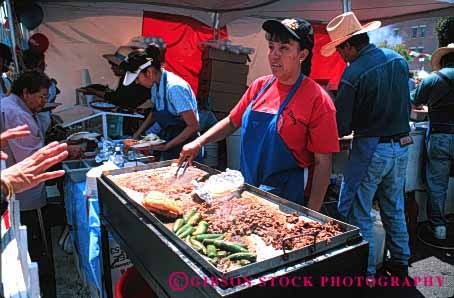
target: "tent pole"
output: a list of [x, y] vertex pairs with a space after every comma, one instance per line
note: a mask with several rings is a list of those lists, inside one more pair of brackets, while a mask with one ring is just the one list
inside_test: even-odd
[[348, 12], [352, 10], [351, 1], [352, 0], [342, 0], [342, 5], [344, 14], [346, 12]]
[[213, 21], [213, 38], [214, 40], [218, 40], [220, 39], [219, 32], [220, 16], [218, 11], [214, 12]]
[[19, 66], [18, 59], [16, 51], [16, 39], [14, 21], [14, 16], [13, 16], [11, 7], [10, 0], [5, 0], [8, 17], [8, 20], [10, 32], [11, 44], [11, 49], [13, 56], [15, 67], [15, 72], [18, 73], [19, 71]]

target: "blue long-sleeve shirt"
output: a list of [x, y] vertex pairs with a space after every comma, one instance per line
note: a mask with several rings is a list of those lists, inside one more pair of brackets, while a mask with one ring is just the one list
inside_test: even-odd
[[335, 103], [337, 114], [337, 124], [340, 137], [348, 135], [355, 130], [355, 136], [370, 137], [393, 136], [410, 132], [409, 117], [411, 108], [408, 81], [408, 65], [404, 58], [392, 50], [379, 48], [371, 43], [359, 51], [359, 55], [345, 70], [341, 79]]
[[[454, 89], [451, 88], [448, 83], [443, 80], [440, 76], [434, 73], [432, 73], [423, 80], [412, 95], [414, 96], [413, 101], [414, 105], [428, 104], [429, 110], [429, 119], [431, 123], [431, 127], [436, 127], [440, 128], [447, 127], [454, 127]], [[450, 64], [438, 71], [444, 75], [454, 83], [454, 64]]]

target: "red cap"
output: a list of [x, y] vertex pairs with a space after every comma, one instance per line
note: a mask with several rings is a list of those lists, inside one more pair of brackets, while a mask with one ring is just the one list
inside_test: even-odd
[[49, 45], [49, 41], [47, 37], [43, 34], [41, 33], [34, 33], [29, 39], [28, 43], [31, 50], [39, 51], [39, 52], [43, 53], [48, 49]]

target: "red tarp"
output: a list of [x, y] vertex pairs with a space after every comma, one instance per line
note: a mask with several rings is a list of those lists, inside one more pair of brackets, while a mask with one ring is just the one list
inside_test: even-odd
[[[175, 73], [185, 79], [191, 85], [196, 95], [198, 88], [198, 76], [202, 66], [202, 51], [198, 44], [202, 41], [208, 40], [213, 38], [213, 29], [190, 17], [184, 16], [150, 12], [144, 12], [142, 36], [158, 36], [162, 38], [167, 45], [166, 60], [166, 68], [170, 71]], [[323, 57], [320, 53], [320, 48], [325, 44], [330, 41], [329, 37], [325, 29], [326, 25], [318, 24], [313, 24], [315, 35], [315, 42], [312, 63], [311, 77], [323, 85], [328, 85], [328, 89], [337, 89], [345, 64], [339, 55], [336, 53], [329, 57]], [[221, 39], [227, 39], [228, 37], [226, 26], [220, 29], [220, 35]]]
[[[190, 84], [195, 94], [197, 94], [198, 86], [198, 77], [202, 67], [202, 50], [198, 44], [202, 41], [213, 39], [213, 29], [190, 17], [184, 16], [150, 12], [144, 12], [142, 32], [142, 36], [159, 36], [164, 40], [167, 46], [166, 55], [166, 69], [180, 76]], [[227, 31], [226, 27], [222, 27], [220, 31], [220, 39], [227, 39]]]
[[328, 89], [333, 90], [337, 90], [338, 85], [341, 77], [346, 65], [338, 53], [336, 52], [329, 57], [325, 57], [320, 54], [321, 47], [331, 41], [326, 31], [326, 25], [318, 24], [312, 24], [314, 29], [315, 37], [315, 43], [313, 53], [311, 73], [311, 78], [319, 82], [323, 85], [328, 85]]

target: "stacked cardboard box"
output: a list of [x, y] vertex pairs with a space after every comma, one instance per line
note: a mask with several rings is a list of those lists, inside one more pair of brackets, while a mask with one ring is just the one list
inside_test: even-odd
[[203, 64], [201, 72], [199, 76], [199, 87], [198, 96], [201, 106], [214, 112], [218, 118], [223, 118], [236, 104], [241, 98], [247, 87], [246, 85], [249, 68], [247, 64], [248, 58], [247, 54], [236, 54], [227, 52], [213, 48], [205, 48], [203, 56]]

